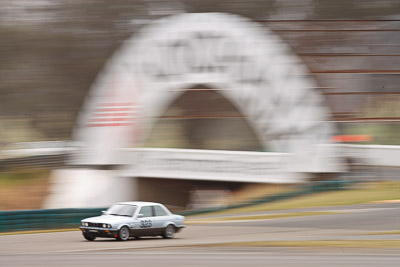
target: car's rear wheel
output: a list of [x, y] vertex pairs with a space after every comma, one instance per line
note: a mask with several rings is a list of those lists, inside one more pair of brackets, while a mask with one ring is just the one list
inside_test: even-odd
[[83, 234], [84, 238], [89, 241], [93, 241], [97, 238], [95, 236], [88, 234]]
[[124, 226], [118, 231], [117, 240], [121, 241], [125, 241], [129, 239], [130, 236], [129, 229], [127, 226]]
[[165, 229], [163, 234], [163, 238], [167, 239], [171, 239], [174, 238], [175, 234], [176, 230], [175, 232], [175, 228], [172, 224], [168, 225]]

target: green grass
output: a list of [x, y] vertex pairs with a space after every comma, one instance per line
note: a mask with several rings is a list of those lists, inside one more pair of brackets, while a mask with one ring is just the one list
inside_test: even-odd
[[308, 241], [306, 240], [304, 241], [262, 241], [240, 242], [209, 244], [203, 245], [210, 247], [273, 247], [299, 247], [332, 248], [400, 248], [400, 240], [312, 240]]
[[0, 236], [12, 235], [29, 234], [47, 233], [62, 232], [79, 231], [81, 231], [77, 228], [70, 228], [66, 229], [58, 229], [40, 230], [34, 230], [20, 231], [8, 232], [4, 232], [0, 233]]
[[49, 170], [39, 169], [21, 169], [17, 170], [13, 170], [5, 172], [0, 172], [0, 187], [11, 187], [29, 184], [40, 182], [43, 180], [47, 180], [48, 174], [49, 174]]
[[373, 232], [365, 234], [367, 235], [400, 235], [400, 231], [379, 231], [377, 232]]
[[246, 212], [261, 211], [272, 210], [301, 208], [344, 205], [348, 205], [366, 203], [376, 201], [400, 199], [400, 182], [374, 182], [372, 183], [356, 184], [354, 189], [330, 192], [318, 193], [270, 203], [265, 203], [246, 207], [215, 212], [212, 214], [230, 214]]
[[[335, 214], [338, 212], [298, 212], [294, 213], [275, 214], [263, 215], [245, 216], [225, 217], [215, 218], [211, 218], [199, 221], [203, 222], [226, 221], [249, 220], [261, 220], [272, 219], [283, 218], [298, 217], [307, 216], [324, 215]], [[191, 221], [196, 223], [196, 220]]]

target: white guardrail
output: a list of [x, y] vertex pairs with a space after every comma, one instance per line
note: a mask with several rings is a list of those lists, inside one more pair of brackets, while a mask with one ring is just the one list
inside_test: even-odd
[[352, 159], [355, 162], [367, 166], [395, 167], [400, 167], [400, 146], [388, 145], [357, 145], [341, 144], [336, 146], [338, 146], [342, 152], [344, 157]]

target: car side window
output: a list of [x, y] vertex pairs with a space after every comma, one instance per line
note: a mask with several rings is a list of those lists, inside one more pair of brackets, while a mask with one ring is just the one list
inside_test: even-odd
[[142, 207], [139, 213], [144, 215], [142, 216], [144, 217], [152, 217], [153, 215], [152, 207], [150, 206], [146, 206]]
[[168, 215], [166, 211], [163, 208], [159, 206], [154, 206], [154, 210], [155, 216], [164, 216]]

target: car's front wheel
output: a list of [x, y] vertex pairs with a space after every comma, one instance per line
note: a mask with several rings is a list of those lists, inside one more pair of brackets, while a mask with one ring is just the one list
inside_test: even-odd
[[121, 241], [125, 241], [129, 239], [130, 236], [129, 229], [127, 226], [123, 226], [123, 228], [122, 226], [118, 232], [117, 239], [117, 240]]
[[88, 234], [83, 234], [84, 238], [89, 241], [93, 241], [97, 238], [95, 236]]
[[172, 224], [168, 225], [165, 229], [163, 234], [163, 238], [167, 239], [171, 239], [174, 238], [175, 234], [175, 228]]

